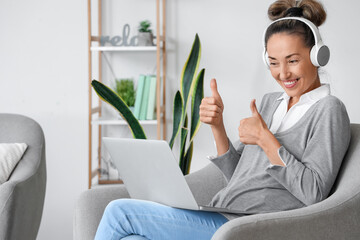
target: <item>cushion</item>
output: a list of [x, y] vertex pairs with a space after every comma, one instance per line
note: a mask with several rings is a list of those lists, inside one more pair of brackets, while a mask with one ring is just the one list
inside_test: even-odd
[[27, 148], [27, 144], [23, 143], [0, 143], [0, 184], [1, 184], [7, 181], [13, 170], [19, 161], [22, 157], [24, 153]]

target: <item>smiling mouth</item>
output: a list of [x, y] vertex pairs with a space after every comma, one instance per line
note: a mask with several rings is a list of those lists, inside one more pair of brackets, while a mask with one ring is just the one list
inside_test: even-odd
[[296, 85], [299, 80], [299, 78], [297, 78], [297, 79], [285, 81], [283, 81], [283, 83], [286, 88], [292, 88]]

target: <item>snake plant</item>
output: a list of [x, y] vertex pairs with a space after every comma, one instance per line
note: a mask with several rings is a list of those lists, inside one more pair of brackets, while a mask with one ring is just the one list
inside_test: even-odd
[[134, 138], [141, 139], [146, 139], [146, 136], [142, 127], [129, 108], [122, 98], [110, 88], [100, 82], [96, 80], [93, 80], [91, 84], [98, 96], [104, 101], [108, 103], [118, 110], [121, 115], [125, 121], [127, 121], [128, 124]]
[[[205, 69], [202, 69], [197, 75], [201, 53], [201, 47], [200, 40], [197, 34], [196, 34], [191, 51], [185, 64], [182, 73], [180, 81], [181, 91], [178, 91], [175, 96], [173, 106], [173, 132], [169, 144], [172, 149], [175, 140], [180, 131], [180, 148], [179, 165], [184, 175], [189, 174], [193, 150], [193, 140], [200, 126], [199, 107], [204, 94], [203, 93], [203, 84]], [[190, 130], [189, 132], [188, 123], [187, 106], [191, 96], [191, 119]], [[187, 139], [189, 139], [188, 145], [187, 143]]]
[[[180, 132], [180, 148], [179, 165], [184, 175], [189, 173], [193, 151], [193, 140], [200, 126], [199, 107], [204, 94], [203, 93], [203, 84], [205, 69], [202, 69], [197, 75], [201, 53], [201, 47], [200, 40], [197, 34], [196, 35], [190, 53], [183, 69], [180, 81], [181, 88], [182, 89], [175, 94], [173, 105], [173, 129], [172, 136], [169, 142], [170, 147], [173, 148], [174, 142]], [[126, 120], [132, 133], [134, 138], [142, 139], [146, 139], [146, 136], [142, 127], [122, 98], [111, 89], [105, 85], [95, 80], [91, 83], [95, 91], [102, 100], [108, 103], [119, 111], [124, 120]], [[190, 101], [191, 96], [191, 111], [190, 120], [191, 118], [190, 131], [188, 127], [188, 121], [187, 106]]]

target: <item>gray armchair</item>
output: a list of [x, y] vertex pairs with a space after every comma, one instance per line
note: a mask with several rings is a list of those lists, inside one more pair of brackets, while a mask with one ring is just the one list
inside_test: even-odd
[[[352, 124], [352, 137], [350, 145], [339, 174], [330, 196], [322, 202], [306, 207], [294, 210], [241, 217], [230, 221], [223, 225], [213, 236], [212, 240], [233, 240], [250, 239], [254, 240], [305, 239], [319, 240], [360, 239], [360, 142], [360, 124]], [[74, 239], [77, 240], [93, 239], [99, 222], [105, 207], [111, 200], [119, 198], [128, 198], [129, 196], [124, 186], [115, 186], [99, 187], [86, 191], [80, 196], [75, 210], [74, 221]], [[210, 164], [204, 168], [187, 176], [186, 178], [190, 187], [199, 203], [204, 204], [209, 202], [214, 194], [224, 186], [225, 182], [220, 171], [214, 165]]]
[[20, 239], [35, 240], [37, 235], [42, 215], [44, 201], [46, 181], [45, 150], [45, 142], [43, 132], [38, 123], [28, 117], [12, 114], [0, 114], [0, 143], [26, 143], [28, 147], [23, 156], [15, 168], [7, 182], [0, 185], [0, 240], [16, 240]]

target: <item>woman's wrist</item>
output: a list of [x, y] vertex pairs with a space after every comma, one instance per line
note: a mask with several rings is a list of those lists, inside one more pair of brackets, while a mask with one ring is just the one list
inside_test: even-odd
[[263, 150], [267, 156], [271, 164], [285, 166], [283, 162], [280, 158], [278, 154], [278, 151], [281, 146], [281, 145], [276, 138], [269, 129], [265, 129], [261, 132], [258, 144]]
[[211, 127], [216, 144], [217, 152], [218, 156], [222, 155], [228, 151], [229, 147], [228, 137], [227, 136], [223, 122], [221, 120], [221, 124], [214, 126], [215, 125], [211, 125]]
[[225, 128], [222, 120], [220, 120], [219, 124], [213, 125], [214, 124], [210, 125], [213, 132], [215, 131], [216, 132], [221, 132], [225, 130]]

